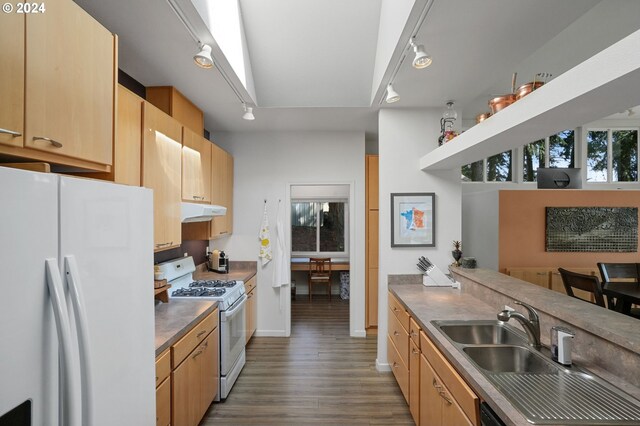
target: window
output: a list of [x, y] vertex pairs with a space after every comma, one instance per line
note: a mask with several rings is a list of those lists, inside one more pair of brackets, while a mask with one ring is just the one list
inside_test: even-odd
[[483, 160], [480, 160], [462, 167], [462, 181], [479, 182], [483, 182], [483, 173], [484, 167]]
[[532, 182], [536, 181], [537, 168], [545, 167], [546, 151], [546, 141], [543, 139], [528, 144], [523, 147], [523, 182]]
[[593, 129], [587, 131], [587, 182], [638, 182], [638, 129]]
[[566, 130], [555, 135], [528, 144], [523, 147], [523, 182], [535, 182], [537, 179], [537, 168], [542, 167], [573, 168], [575, 163], [575, 147], [574, 138], [575, 134], [574, 130]]
[[555, 135], [553, 135], [548, 138], [549, 142], [549, 160], [548, 167], [567, 168], [575, 168], [575, 145], [574, 140], [575, 134], [574, 130], [566, 130]]
[[318, 255], [346, 255], [348, 251], [347, 243], [348, 239], [348, 205], [346, 201], [327, 201], [293, 200], [291, 204], [292, 254], [309, 256]]
[[484, 160], [480, 160], [476, 162], [466, 165], [461, 168], [461, 179], [466, 182], [503, 182], [512, 180], [512, 151], [507, 151], [497, 154]]

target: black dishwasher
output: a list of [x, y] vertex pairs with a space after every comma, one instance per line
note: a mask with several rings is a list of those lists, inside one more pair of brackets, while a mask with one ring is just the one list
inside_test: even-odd
[[493, 411], [489, 406], [489, 405], [484, 402], [483, 401], [480, 405], [481, 426], [505, 426], [505, 424]]

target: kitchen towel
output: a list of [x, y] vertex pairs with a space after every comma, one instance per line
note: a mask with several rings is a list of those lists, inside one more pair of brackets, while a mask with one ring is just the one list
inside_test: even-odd
[[286, 246], [285, 229], [281, 215], [280, 208], [280, 200], [278, 204], [276, 219], [276, 241], [274, 254], [275, 262], [272, 285], [274, 287], [280, 287], [289, 284], [290, 278], [289, 254]]
[[260, 243], [259, 256], [262, 262], [261, 263], [263, 267], [269, 263], [272, 259], [272, 253], [269, 228], [267, 207], [266, 200], [264, 206], [264, 212], [262, 222], [260, 229], [259, 236]]

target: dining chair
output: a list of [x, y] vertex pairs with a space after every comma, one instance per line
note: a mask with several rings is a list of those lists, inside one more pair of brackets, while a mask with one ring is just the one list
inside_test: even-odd
[[312, 286], [315, 284], [323, 284], [327, 286], [330, 301], [331, 299], [331, 258], [309, 258], [309, 275], [308, 279], [309, 291], [309, 301], [312, 301]]
[[583, 299], [575, 295], [573, 291], [574, 288], [588, 292], [594, 295], [596, 305], [606, 308], [605, 302], [599, 278], [596, 276], [577, 273], [559, 267], [558, 271], [560, 272], [567, 295], [589, 303], [593, 303], [591, 301]]
[[[600, 262], [597, 263], [602, 279], [602, 283], [611, 282], [636, 282], [640, 281], [640, 264], [636, 263], [608, 263]], [[616, 303], [619, 303], [613, 296], [606, 295], [609, 308], [616, 310]], [[632, 306], [629, 314], [634, 317], [640, 317], [640, 308]]]

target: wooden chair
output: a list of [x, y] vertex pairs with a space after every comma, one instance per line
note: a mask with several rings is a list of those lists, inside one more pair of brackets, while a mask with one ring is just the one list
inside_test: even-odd
[[579, 289], [593, 294], [595, 299], [595, 304], [602, 307], [606, 308], [605, 302], [599, 278], [596, 276], [582, 274], [566, 270], [560, 267], [558, 270], [560, 272], [567, 295], [589, 303], [593, 303], [591, 301], [582, 299], [574, 294], [573, 288]]
[[[640, 281], [640, 264], [636, 263], [604, 263], [600, 262], [597, 263], [603, 282], [636, 282]], [[614, 297], [607, 295], [607, 302], [610, 309], [616, 310], [616, 304], [617, 302]], [[636, 308], [631, 308], [631, 316], [640, 317], [640, 309]]]
[[315, 284], [323, 284], [327, 285], [329, 297], [331, 301], [331, 258], [309, 258], [309, 275], [308, 279], [309, 291], [309, 302], [312, 298], [312, 286]]

